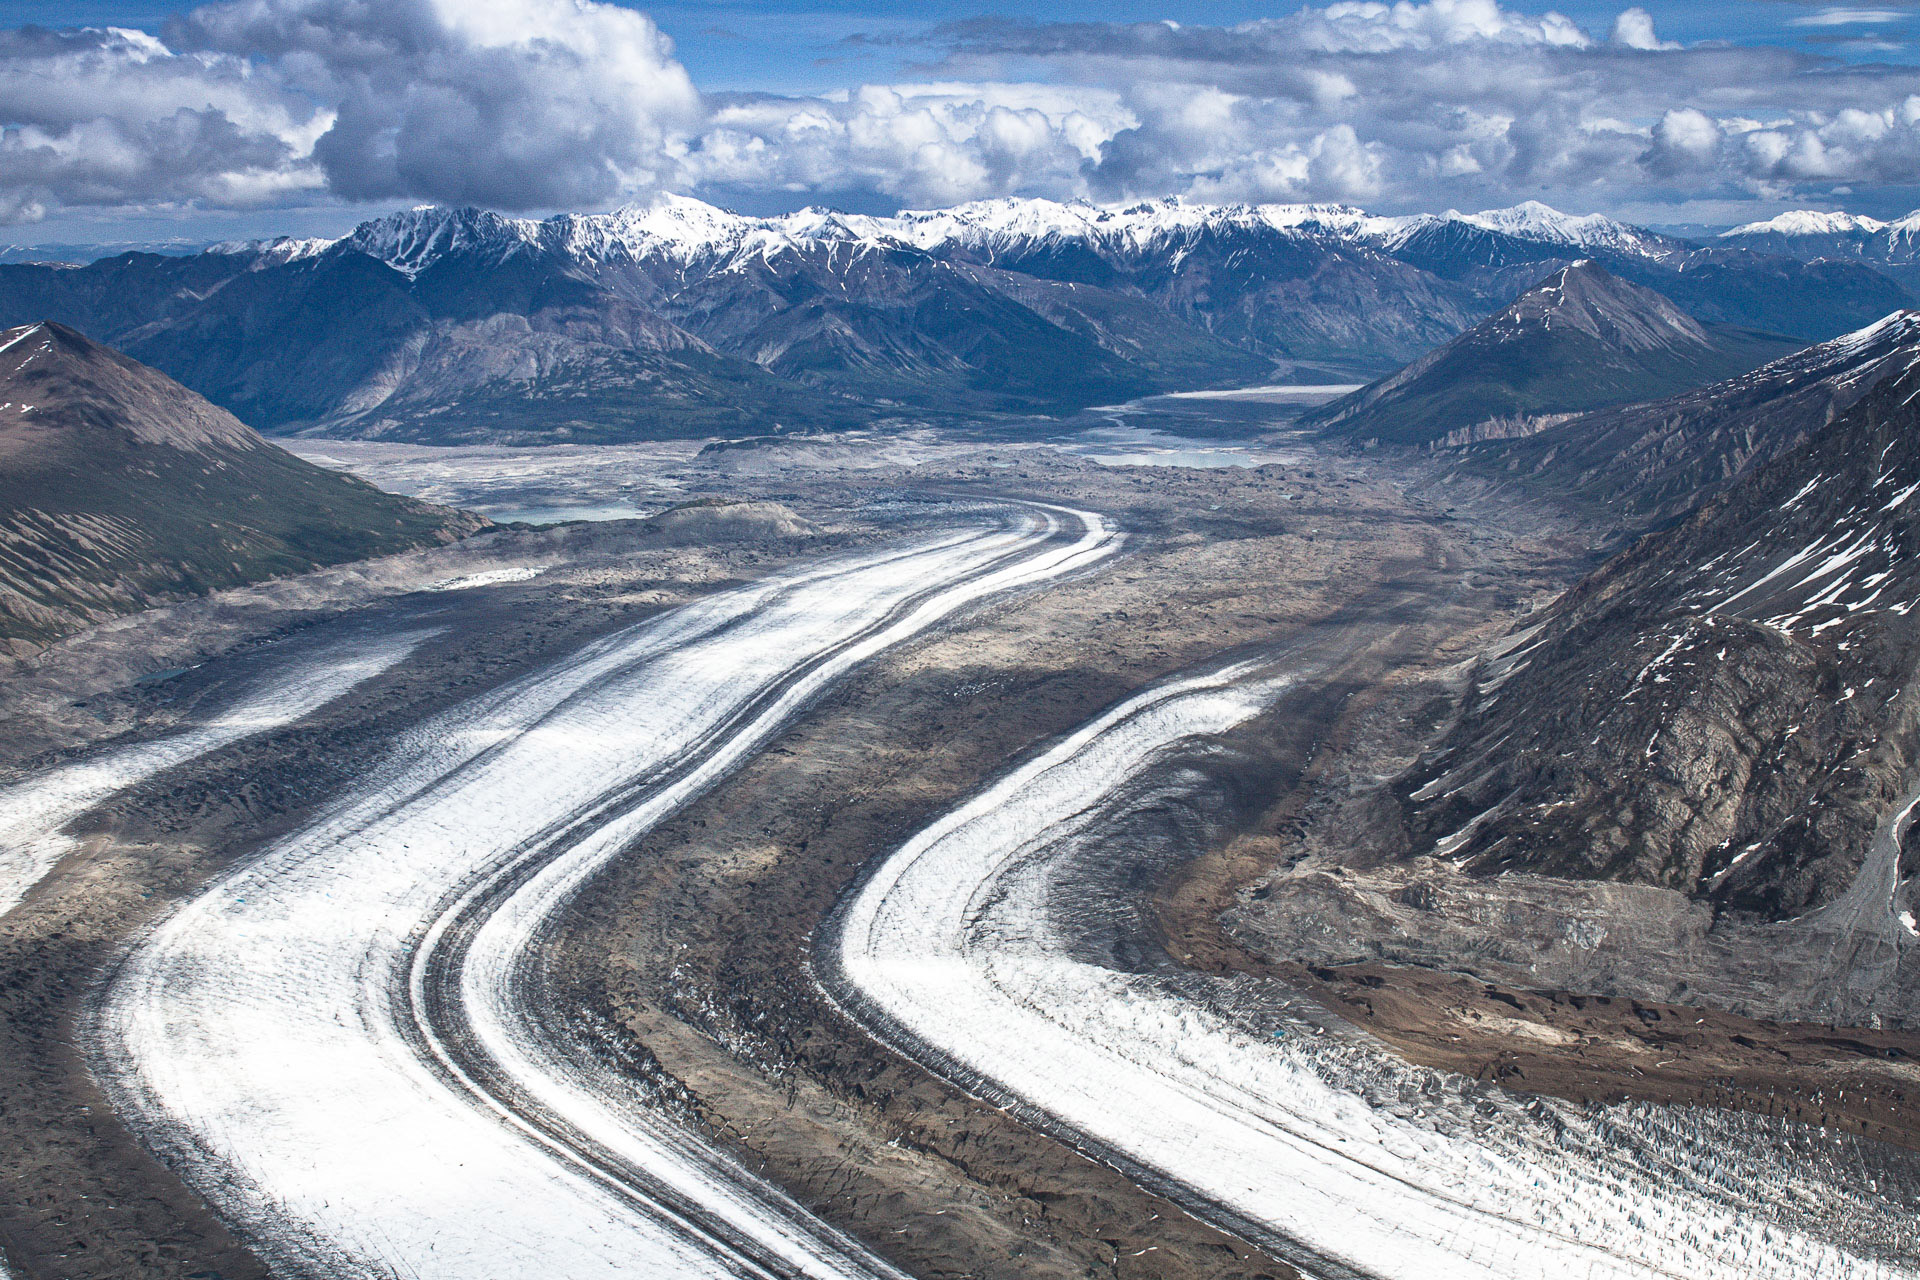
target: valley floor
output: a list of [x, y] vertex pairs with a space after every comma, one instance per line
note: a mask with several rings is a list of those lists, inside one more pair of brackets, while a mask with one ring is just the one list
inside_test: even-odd
[[[1913, 1183], [1910, 1067], [1920, 1035], [1818, 1030], [1480, 982], [1432, 970], [1298, 965], [1221, 926], [1261, 877], [1287, 862], [1337, 798], [1393, 770], [1437, 724], [1464, 664], [1580, 567], [1579, 537], [1522, 511], [1443, 512], [1410, 499], [1380, 461], [1288, 452], [1284, 465], [1208, 468], [1105, 467], [1065, 453], [1009, 444], [846, 441], [711, 451], [682, 446], [557, 455], [562, 493], [529, 481], [520, 451], [493, 452], [456, 475], [444, 455], [352, 446], [340, 457], [372, 477], [487, 488], [503, 514], [613, 503], [660, 520], [499, 534], [390, 565], [181, 606], [84, 636], [8, 680], [9, 767], [27, 778], [231, 722], [244, 692], [359, 643], [376, 656], [318, 707], [119, 773], [0, 921], [0, 1147], [16, 1152], [0, 1190], [0, 1250], [20, 1276], [250, 1276], [313, 1270], [208, 1170], [206, 1134], [127, 1127], [120, 1059], [100, 1048], [114, 1017], [100, 984], [216, 887], [324, 824], [405, 735], [514, 690], [679, 605], [850, 555], [870, 555], [1017, 501], [1096, 512], [1124, 535], [1111, 554], [970, 605], [835, 676], [725, 772], [675, 804], [590, 877], [541, 940], [543, 1000], [657, 1112], [815, 1215], [878, 1258], [916, 1276], [1280, 1277], [1326, 1256], [1210, 1202], [922, 1054], [882, 1047], [822, 973], [823, 921], [903, 842], [1031, 756], [1143, 688], [1233, 660], [1292, 661], [1306, 676], [1187, 765], [1206, 783], [1166, 800], [1198, 856], [1118, 857], [1087, 889], [1101, 914], [1077, 957], [1120, 974], [1252, 975], [1319, 1004], [1327, 1025], [1430, 1067], [1590, 1108], [1631, 1099], [1737, 1108], [1846, 1129], [1890, 1186]], [[1903, 1246], [1870, 1221], [1855, 1242], [1876, 1256]], [[756, 505], [669, 508], [707, 497]]]

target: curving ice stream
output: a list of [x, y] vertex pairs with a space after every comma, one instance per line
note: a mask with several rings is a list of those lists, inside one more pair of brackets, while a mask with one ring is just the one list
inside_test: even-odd
[[1314, 672], [1239, 668], [1174, 682], [1126, 700], [942, 818], [881, 863], [841, 907], [822, 952], [821, 976], [830, 993], [885, 1040], [981, 1095], [1021, 1113], [1313, 1274], [1436, 1280], [1850, 1278], [1913, 1276], [1915, 1186], [1910, 1165], [1883, 1169], [1871, 1145], [1746, 1115], [1650, 1106], [1574, 1107], [1411, 1067], [1355, 1033], [1341, 1034], [1250, 979], [1218, 983], [1165, 966], [1104, 964], [1086, 940], [1085, 898], [1066, 885], [1076, 870], [1122, 857], [1129, 817], [1167, 807], [1182, 785], [1175, 758], [1253, 718], [1291, 682]]
[[[1100, 563], [1120, 539], [1097, 515], [1006, 506], [912, 543], [813, 564], [705, 598], [599, 640], [562, 661], [438, 716], [395, 744], [349, 795], [219, 878], [152, 928], [115, 972], [88, 1031], [97, 1072], [125, 1120], [284, 1276], [563, 1280], [642, 1275], [902, 1279], [888, 1264], [716, 1150], [623, 1082], [549, 985], [548, 944], [578, 891], [614, 857], [645, 856], [644, 835], [766, 745], [801, 709], [861, 663], [976, 603]], [[818, 957], [828, 990], [886, 1041], [1316, 1275], [1478, 1280], [1913, 1276], [1915, 1178], [1865, 1144], [1754, 1117], [1660, 1107], [1574, 1107], [1412, 1067], [1251, 980], [1205, 980], [1166, 964], [1115, 964], [1095, 944], [1077, 874], [1117, 862], [1133, 821], [1197, 785], [1182, 763], [1318, 673], [1307, 658], [1194, 675], [1138, 694], [1014, 769], [875, 866], [825, 930]], [[59, 828], [112, 790], [253, 731], [291, 721], [405, 656], [422, 632], [318, 653], [297, 677], [257, 689], [200, 729], [40, 775], [0, 794], [24, 884], [67, 848]]]
[[396, 746], [355, 795], [225, 875], [154, 928], [115, 976], [93, 1030], [98, 1068], [123, 1117], [284, 1275], [588, 1280], [600, 1276], [894, 1276], [889, 1267], [638, 1099], [615, 1090], [546, 1032], [555, 1011], [524, 1006], [544, 932], [588, 876], [764, 744], [806, 703], [857, 664], [981, 600], [1097, 563], [1120, 540], [1098, 516], [1019, 507], [891, 551], [844, 557], [710, 596], [589, 645], [572, 658], [439, 717]]
[[141, 743], [98, 750], [0, 789], [0, 916], [17, 906], [36, 883], [79, 846], [64, 828], [105, 799], [158, 774], [238, 741], [294, 723], [403, 660], [432, 630], [426, 629], [365, 641], [339, 641], [274, 664], [270, 672], [251, 681], [226, 709], [201, 722]]

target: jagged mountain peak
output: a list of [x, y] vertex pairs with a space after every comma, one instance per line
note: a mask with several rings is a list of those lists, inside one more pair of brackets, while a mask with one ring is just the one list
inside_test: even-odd
[[341, 243], [378, 259], [411, 278], [449, 253], [492, 251], [501, 256], [524, 249], [537, 241], [541, 223], [471, 207], [420, 206], [361, 224]]
[[1720, 245], [1786, 255], [1810, 262], [1853, 260], [1871, 266], [1912, 291], [1920, 287], [1920, 209], [1888, 222], [1871, 216], [1835, 211], [1795, 210], [1725, 231], [1716, 239]]
[[1099, 205], [1083, 200], [1061, 202], [1038, 198], [1012, 197], [975, 202], [941, 210], [904, 211], [892, 218], [862, 220], [860, 225], [871, 234], [889, 235], [927, 249], [949, 244], [980, 246], [1067, 241], [1095, 241], [1137, 249], [1164, 239], [1215, 229], [1240, 228], [1317, 232], [1341, 239], [1354, 239], [1383, 228], [1391, 220], [1379, 219], [1351, 206], [1332, 204], [1208, 204], [1173, 195], [1154, 200], [1122, 205]]
[[688, 197], [665, 195], [652, 203], [628, 205], [604, 214], [567, 214], [550, 222], [560, 243], [578, 255], [598, 259], [622, 252], [638, 257], [652, 251], [683, 258], [735, 250], [756, 234], [765, 235], [774, 229], [767, 220], [749, 218]]
[[948, 242], [976, 243], [991, 240], [1040, 240], [1083, 237], [1096, 232], [1103, 222], [1113, 219], [1112, 212], [1081, 200], [1062, 202], [1045, 199], [1006, 197], [965, 203], [945, 209], [907, 210], [889, 218], [865, 218], [858, 224], [870, 234], [893, 235], [924, 248]]
[[1507, 208], [1468, 213], [1450, 209], [1442, 213], [1368, 219], [1360, 234], [1372, 234], [1389, 245], [1402, 244], [1425, 233], [1462, 228], [1538, 243], [1592, 251], [1601, 250], [1623, 253], [1665, 255], [1681, 246], [1657, 234], [1601, 214], [1570, 215], [1538, 201], [1529, 201]]
[[1580, 259], [1554, 271], [1502, 311], [1392, 375], [1348, 395], [1303, 419], [1357, 438], [1430, 446], [1529, 435], [1576, 413], [1665, 395], [1730, 377], [1781, 353], [1786, 343], [1743, 332], [1711, 332], [1658, 293], [1616, 277], [1592, 260]]
[[533, 247], [554, 250], [585, 262], [649, 257], [680, 261], [742, 253], [767, 254], [786, 248], [830, 242], [876, 241], [885, 238], [859, 220], [824, 208], [810, 208], [772, 218], [747, 217], [693, 198], [668, 194], [646, 204], [632, 204], [602, 213], [565, 213], [540, 221], [511, 218], [474, 209], [418, 208], [364, 224], [343, 243], [376, 257], [412, 277], [447, 254], [487, 250], [502, 256]]
[[1640, 229], [1601, 214], [1569, 215], [1535, 199], [1508, 208], [1456, 216], [1458, 220], [1506, 234], [1573, 245], [1598, 246], [1640, 242], [1648, 234]]
[[1556, 325], [1576, 328], [1597, 339], [1633, 352], [1665, 348], [1681, 343], [1710, 349], [1713, 341], [1701, 325], [1659, 294], [1615, 277], [1590, 259], [1580, 259], [1560, 269], [1528, 291], [1484, 326], [1488, 336], [1505, 342], [1521, 339], [1534, 329], [1548, 330]]
[[210, 254], [249, 257], [256, 267], [270, 266], [317, 256], [340, 242], [338, 238], [280, 236], [266, 239], [223, 241], [207, 246], [204, 252]]

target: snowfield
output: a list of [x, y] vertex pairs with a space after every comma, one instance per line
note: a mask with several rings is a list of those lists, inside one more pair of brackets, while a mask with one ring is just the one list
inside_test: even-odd
[[1360, 1034], [1289, 1009], [1286, 996], [1249, 978], [1217, 983], [1165, 967], [1130, 973], [1089, 961], [1102, 948], [1075, 945], [1079, 903], [1058, 884], [1062, 867], [1112, 860], [1114, 833], [1130, 802], [1162, 805], [1167, 790], [1141, 791], [1159, 761], [1255, 716], [1288, 678], [1238, 669], [1168, 684], [1129, 699], [936, 822], [879, 865], [845, 903], [822, 950], [822, 981], [837, 1000], [889, 1042], [991, 1101], [1009, 1105], [1226, 1227], [1321, 1276], [1378, 1276], [1422, 1280], [1811, 1277], [1891, 1277], [1917, 1274], [1891, 1258], [1913, 1257], [1912, 1192], [1877, 1168], [1870, 1145], [1748, 1115], [1652, 1106], [1576, 1107], [1409, 1066]]
[[138, 744], [103, 750], [45, 771], [0, 790], [0, 917], [16, 907], [29, 890], [78, 845], [64, 828], [101, 801], [158, 774], [247, 737], [292, 724], [405, 658], [431, 631], [419, 631], [375, 641], [337, 643], [305, 656], [270, 679], [260, 679], [237, 703], [205, 723]]
[[121, 1115], [283, 1275], [581, 1280], [605, 1276], [896, 1276], [892, 1269], [633, 1095], [601, 1086], [598, 1070], [549, 1026], [566, 1012], [522, 1005], [539, 969], [542, 934], [584, 881], [659, 821], [761, 747], [811, 698], [860, 662], [991, 596], [1092, 565], [1116, 550], [1120, 538], [1097, 516], [1020, 507], [907, 546], [838, 559], [713, 595], [593, 643], [573, 657], [440, 717], [397, 746], [356, 795], [217, 881], [157, 927], [116, 975], [92, 1032], [96, 1063]]

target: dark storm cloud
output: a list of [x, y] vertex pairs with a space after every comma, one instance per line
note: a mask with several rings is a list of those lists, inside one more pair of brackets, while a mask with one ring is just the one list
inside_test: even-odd
[[180, 60], [148, 35], [115, 31], [54, 31], [28, 28], [0, 33], [0, 203], [0, 221], [32, 221], [53, 205], [200, 200], [244, 203], [313, 187], [319, 181], [296, 162], [314, 115], [312, 104], [262, 83], [244, 63]]

